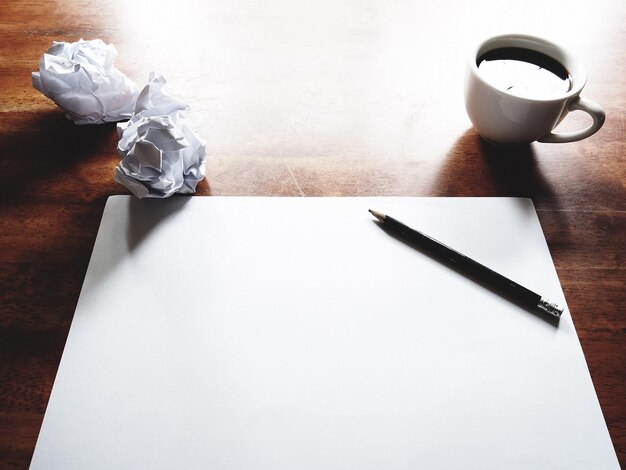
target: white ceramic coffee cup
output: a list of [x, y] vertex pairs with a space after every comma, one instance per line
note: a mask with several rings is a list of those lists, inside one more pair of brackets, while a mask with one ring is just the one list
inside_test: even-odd
[[[467, 68], [465, 86], [465, 103], [467, 112], [474, 127], [485, 140], [498, 144], [522, 144], [536, 141], [557, 143], [578, 141], [592, 135], [602, 127], [605, 117], [604, 109], [597, 103], [581, 98], [580, 94], [586, 82], [586, 72], [582, 64], [563, 48], [541, 38], [526, 35], [510, 34], [490, 38], [479, 44], [471, 54]], [[479, 70], [477, 60], [487, 52], [497, 49], [511, 47], [528, 49], [542, 53], [554, 59], [564, 66], [570, 74], [571, 84], [570, 90], [559, 95], [545, 99], [516, 96], [489, 83]], [[554, 133], [553, 129], [573, 110], [580, 110], [589, 114], [593, 121], [588, 127], [574, 132]]]

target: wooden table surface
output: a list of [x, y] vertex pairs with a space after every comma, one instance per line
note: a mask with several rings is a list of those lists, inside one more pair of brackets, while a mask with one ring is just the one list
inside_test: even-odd
[[[626, 225], [625, 131], [626, 87], [626, 1], [530, 0], [516, 3], [495, 1], [314, 0], [130, 2], [122, 0], [111, 2], [47, 0], [3, 2], [0, 22], [0, 469], [28, 468], [107, 197], [130, 192], [114, 182], [117, 138], [115, 124], [75, 126], [56, 105], [31, 87], [30, 72], [37, 70], [39, 57], [53, 42], [100, 38], [118, 47], [116, 66], [143, 88], [151, 71], [161, 72], [168, 81], [168, 93], [192, 104], [188, 116], [198, 134], [207, 141], [207, 178], [198, 187], [197, 195], [356, 196], [525, 196], [535, 203], [621, 465], [626, 467], [626, 270], [624, 256]], [[571, 48], [586, 65], [589, 79], [583, 95], [604, 105], [608, 121], [596, 135], [575, 144], [534, 144], [519, 148], [493, 148], [475, 134], [463, 107], [463, 79], [466, 60], [472, 45], [486, 36], [508, 32], [540, 35]], [[574, 112], [563, 126], [572, 130], [587, 124], [587, 116]]]

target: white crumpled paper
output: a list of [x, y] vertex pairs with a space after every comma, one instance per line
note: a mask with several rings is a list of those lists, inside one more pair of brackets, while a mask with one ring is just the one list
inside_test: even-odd
[[87, 41], [81, 40], [73, 43], [55, 42], [41, 58], [39, 71], [32, 73], [32, 86], [51, 99], [65, 111], [68, 118], [78, 124], [95, 124], [129, 119], [132, 114], [138, 94], [138, 90], [134, 82], [113, 66], [117, 51], [112, 44], [107, 45], [100, 39]]
[[193, 193], [198, 183], [204, 178], [206, 153], [205, 145], [189, 126], [182, 113], [190, 106], [167, 95], [161, 90], [166, 82], [162, 76], [150, 74], [150, 81], [141, 92], [137, 101], [135, 113], [128, 122], [117, 124], [119, 138], [118, 151], [122, 158], [116, 169], [115, 180], [126, 187], [139, 198], [145, 197], [160, 198], [168, 197], [175, 193]]

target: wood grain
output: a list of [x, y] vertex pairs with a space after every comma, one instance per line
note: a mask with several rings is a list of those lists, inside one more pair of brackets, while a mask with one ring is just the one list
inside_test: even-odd
[[[478, 0], [464, 4], [450, 0], [434, 2], [319, 0], [254, 2], [249, 0], [153, 2], [43, 0], [4, 2], [0, 23], [0, 469], [28, 468], [107, 197], [129, 192], [112, 180], [118, 157], [115, 125], [77, 126], [66, 120], [62, 111], [31, 87], [30, 73], [53, 40], [101, 39], [115, 44], [119, 53], [116, 65], [142, 87], [152, 69], [166, 76], [168, 93], [192, 104], [188, 115], [198, 133], [208, 142], [207, 178], [198, 186], [198, 195], [353, 196], [529, 196], [535, 203], [621, 465], [626, 467], [626, 273], [624, 255], [626, 236], [626, 155], [624, 113], [626, 106], [626, 4], [621, 0], [591, 3], [580, 0], [505, 2]], [[470, 46], [483, 37], [508, 31], [536, 34], [569, 46], [587, 64], [589, 80], [583, 95], [602, 103], [609, 118], [597, 135], [576, 144], [536, 144], [513, 149], [492, 147], [476, 136], [465, 113], [462, 96], [464, 68]], [[586, 117], [575, 113], [563, 124], [571, 130], [586, 124]]]

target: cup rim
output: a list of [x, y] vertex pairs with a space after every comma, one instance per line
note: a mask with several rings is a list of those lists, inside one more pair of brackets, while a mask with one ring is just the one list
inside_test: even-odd
[[[581, 62], [563, 47], [553, 42], [543, 38], [535, 36], [523, 34], [516, 34], [512, 33], [489, 37], [483, 40], [475, 47], [471, 56], [469, 66], [473, 73], [483, 84], [508, 96], [523, 100], [543, 102], [558, 102], [579, 95], [586, 83], [587, 78], [585, 68]], [[572, 76], [573, 80], [573, 84], [572, 89], [556, 97], [526, 97], [515, 95], [496, 87], [492, 84], [484, 79], [478, 68], [477, 60], [479, 56], [491, 50], [503, 47], [513, 47], [508, 43], [521, 41], [521, 45], [516, 43], [515, 47], [522, 47], [543, 53], [562, 63]]]

